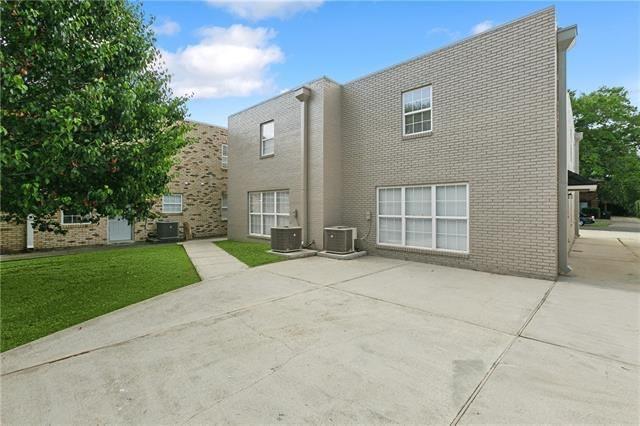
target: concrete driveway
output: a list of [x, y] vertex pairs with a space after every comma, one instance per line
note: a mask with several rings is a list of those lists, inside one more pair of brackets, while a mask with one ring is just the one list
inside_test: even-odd
[[556, 283], [373, 257], [349, 261], [309, 258], [238, 271], [151, 299], [2, 354], [2, 424], [48, 423], [318, 423], [638, 423], [639, 413], [640, 234], [584, 231], [570, 258], [575, 272]]
[[613, 216], [609, 221], [608, 226], [603, 228], [597, 227], [599, 225], [589, 224], [585, 224], [580, 228], [589, 231], [594, 230], [598, 230], [618, 232], [640, 232], [640, 218], [632, 217], [625, 217]]

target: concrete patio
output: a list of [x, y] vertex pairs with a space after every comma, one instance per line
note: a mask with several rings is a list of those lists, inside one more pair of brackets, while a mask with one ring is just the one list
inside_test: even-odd
[[[226, 274], [108, 314], [2, 354], [2, 424], [58, 423], [302, 423], [637, 423], [639, 416], [640, 356], [640, 234], [584, 231], [570, 257], [575, 272], [555, 283], [375, 257], [344, 261], [315, 257], [278, 263], [251, 269], [241, 268], [220, 254]], [[201, 261], [204, 268], [215, 277], [215, 262]], [[192, 248], [197, 256], [208, 253], [207, 246]]]

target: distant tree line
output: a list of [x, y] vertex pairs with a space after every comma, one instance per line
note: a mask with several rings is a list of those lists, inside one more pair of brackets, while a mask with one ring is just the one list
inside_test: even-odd
[[572, 103], [576, 131], [583, 133], [583, 139], [580, 143], [580, 174], [598, 182], [598, 196], [605, 209], [620, 213], [640, 216], [640, 115], [637, 108], [630, 101], [628, 91], [621, 87], [602, 87], [592, 92], [578, 95], [574, 92], [570, 92]]

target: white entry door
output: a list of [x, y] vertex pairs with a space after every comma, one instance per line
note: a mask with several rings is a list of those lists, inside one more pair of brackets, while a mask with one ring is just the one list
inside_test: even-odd
[[123, 218], [118, 217], [116, 218], [108, 218], [108, 238], [110, 242], [119, 242], [130, 241], [133, 239], [132, 230], [132, 226], [127, 220]]

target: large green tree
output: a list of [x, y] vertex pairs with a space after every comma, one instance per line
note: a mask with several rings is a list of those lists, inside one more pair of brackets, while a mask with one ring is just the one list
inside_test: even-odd
[[580, 144], [580, 174], [599, 181], [598, 194], [601, 201], [619, 206], [628, 213], [633, 213], [634, 204], [640, 197], [640, 115], [629, 99], [628, 93], [623, 87], [603, 87], [595, 91], [577, 96], [575, 93], [571, 93], [576, 131], [583, 132], [583, 139]]
[[174, 156], [187, 142], [188, 125], [184, 123], [186, 98], [172, 96], [166, 71], [161, 67], [150, 20], [146, 19], [139, 5], [124, 0], [10, 1], [0, 0], [1, 146], [0, 150], [2, 210], [4, 220], [24, 221], [31, 214], [40, 229], [62, 232], [59, 222], [59, 209], [75, 214], [92, 215], [94, 221], [101, 216], [122, 216], [132, 220], [147, 217], [154, 200], [165, 190]]

